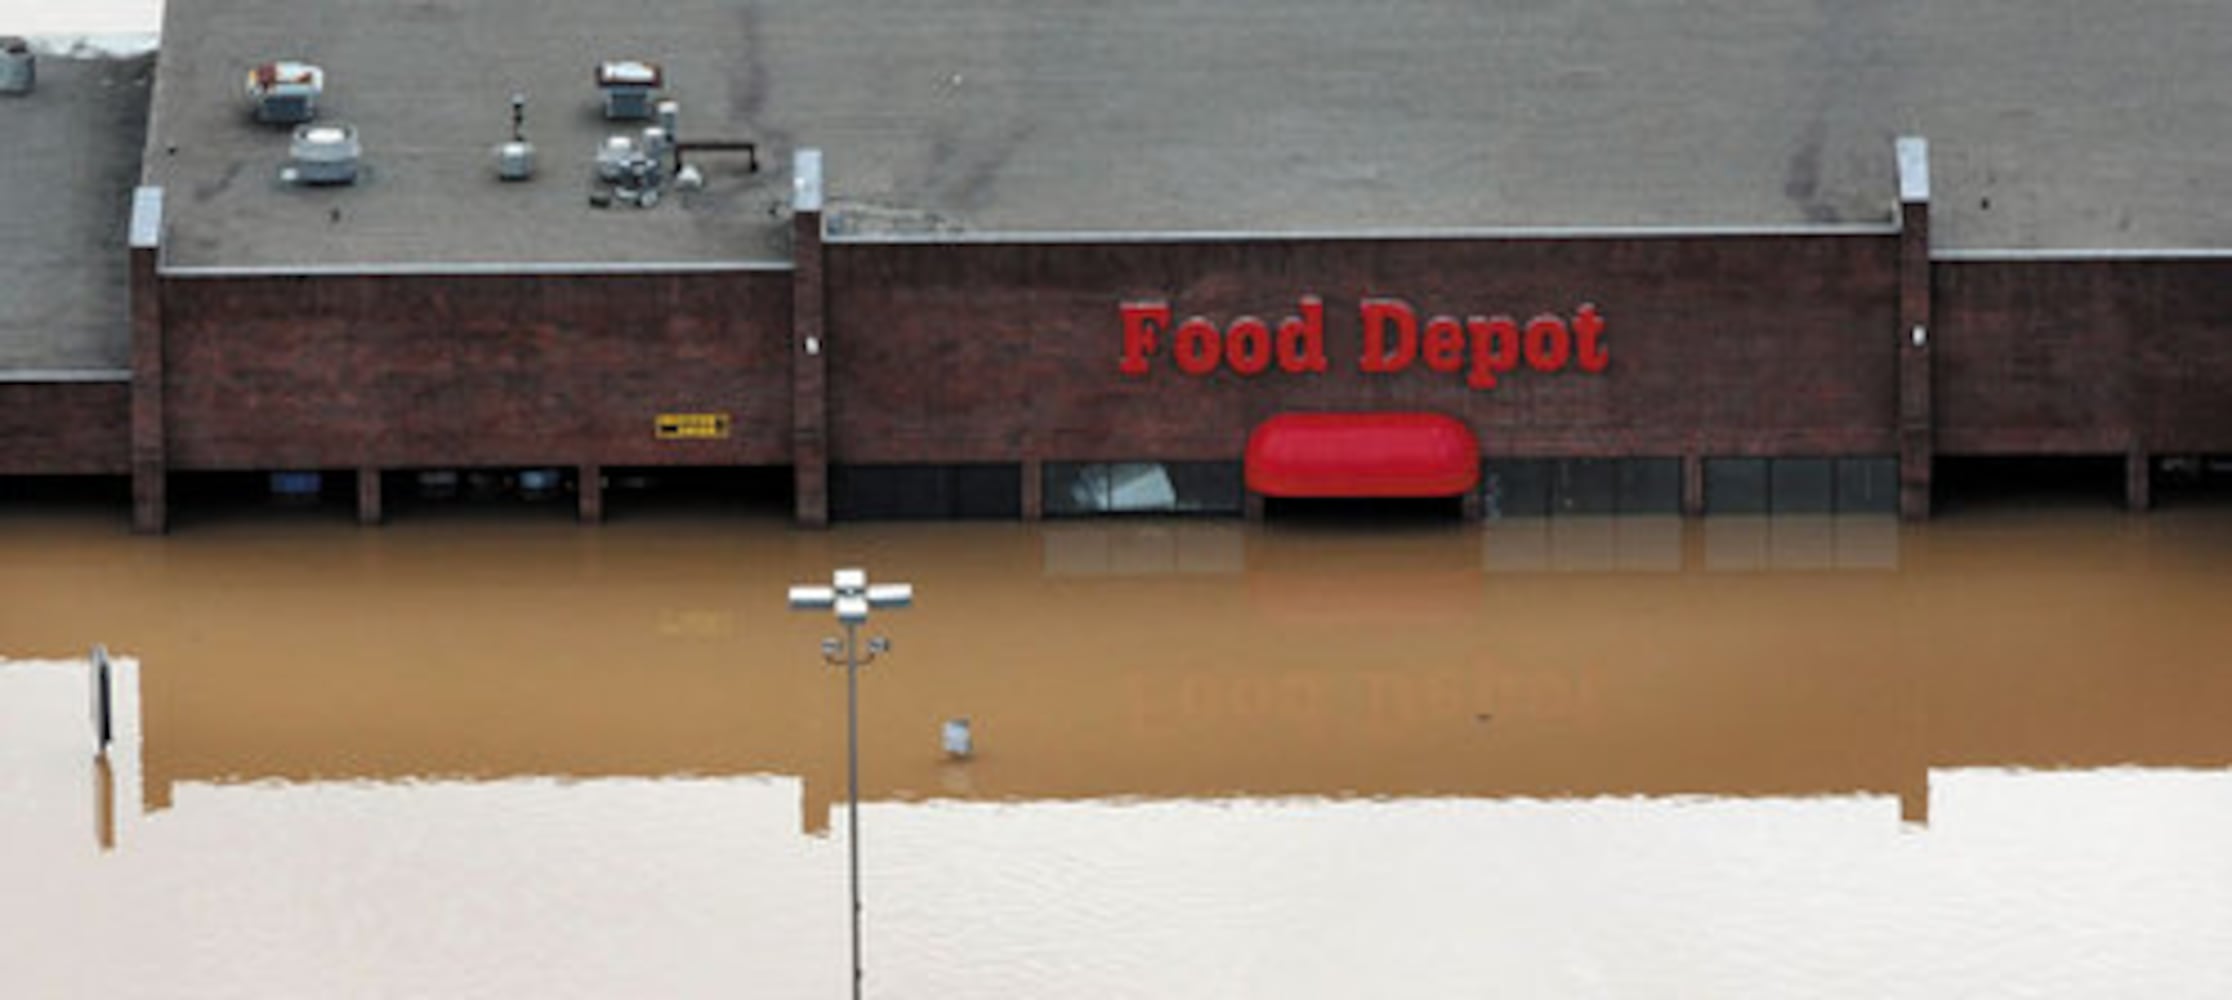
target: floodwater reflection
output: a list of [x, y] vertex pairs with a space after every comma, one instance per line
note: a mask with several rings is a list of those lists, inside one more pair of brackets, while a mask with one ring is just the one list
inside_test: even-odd
[[1683, 569], [1685, 522], [1679, 517], [1643, 517], [1578, 516], [1557, 518], [1505, 519], [1493, 523], [1483, 532], [1484, 564], [1491, 573], [1574, 572], [1676, 572]]
[[1898, 519], [1891, 515], [1785, 515], [1768, 517], [1746, 516], [1708, 518], [1702, 522], [1705, 538], [1705, 566], [1720, 571], [1844, 570], [1882, 570], [1898, 568], [1900, 532]]
[[1040, 540], [1046, 577], [1141, 576], [1189, 574], [1240, 574], [1246, 570], [1246, 528], [1224, 520], [1137, 520], [1118, 519], [1087, 522], [1055, 522], [1044, 527]]
[[[898, 648], [862, 678], [870, 990], [956, 996], [1474, 995], [2221, 995], [2232, 989], [2232, 871], [2215, 845], [2232, 836], [2231, 511], [2129, 517], [2062, 512], [1943, 521], [1576, 519], [1399, 530], [1197, 521], [845, 526], [820, 534], [703, 514], [630, 517], [593, 531], [551, 522], [218, 524], [155, 542], [85, 519], [0, 516], [0, 638], [11, 655], [71, 656], [98, 640], [143, 662], [144, 736], [104, 781], [85, 744], [85, 694], [52, 668], [0, 663], [0, 960], [12, 996], [121, 996], [838, 994], [844, 983], [843, 842], [843, 682], [814, 653], [822, 626], [784, 611], [781, 589], [849, 561], [918, 585], [916, 612], [877, 622]], [[977, 756], [945, 759], [939, 726], [971, 717]]]
[[[1951, 994], [2213, 996], [2232, 986], [2221, 942], [2232, 915], [2219, 843], [2232, 831], [2232, 773], [2120, 770], [2048, 774], [1961, 769], [1932, 774], [1933, 827], [1904, 826], [1885, 797], [1330, 800], [1326, 799], [872, 803], [863, 812], [871, 990], [953, 996], [1358, 996], [1400, 983], [1405, 994], [1558, 996], [1663, 994], [1930, 997]], [[171, 809], [144, 820], [129, 852], [102, 860], [84, 852], [0, 863], [34, 918], [9, 923], [11, 994], [174, 997], [351, 995], [618, 996], [833, 995], [843, 992], [843, 844], [799, 833], [797, 778], [462, 782], [181, 784]], [[89, 978], [90, 941], [112, 941]]]

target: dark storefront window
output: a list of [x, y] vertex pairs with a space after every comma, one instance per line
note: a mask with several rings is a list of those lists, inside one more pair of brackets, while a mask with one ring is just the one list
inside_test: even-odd
[[1660, 514], [1680, 511], [1680, 460], [1668, 458], [1635, 458], [1631, 459], [1490, 459], [1483, 464], [1484, 513], [1493, 518], [1581, 514]]
[[1620, 464], [1620, 512], [1626, 514], [1677, 514], [1681, 511], [1682, 479], [1681, 460], [1676, 458], [1639, 458], [1622, 460]]
[[1552, 495], [1554, 512], [1558, 514], [1619, 514], [1619, 460], [1603, 459], [1571, 459], [1556, 463]]
[[1707, 458], [1704, 463], [1705, 491], [1705, 509], [1707, 514], [1763, 514], [1769, 511], [1770, 478], [1767, 458]]
[[839, 519], [1011, 519], [1021, 517], [1021, 466], [1012, 464], [959, 464], [953, 465], [832, 465], [830, 486], [832, 515]]
[[1705, 460], [1707, 514], [1764, 514], [1880, 513], [1897, 510], [1897, 460], [1885, 457], [1852, 457], [1844, 458], [1717, 458]]
[[1773, 514], [1827, 514], [1833, 510], [1833, 462], [1828, 459], [1802, 458], [1778, 458], [1770, 461], [1769, 507]]
[[[1498, 459], [1484, 461], [1482, 486], [1485, 514], [1492, 519], [1584, 514], [1679, 514], [1683, 490], [1681, 459], [1673, 458], [1576, 459]], [[1882, 513], [1897, 509], [1897, 460], [1877, 456], [1838, 458], [1707, 458], [1704, 463], [1706, 513], [1714, 514]]]
[[1241, 464], [1230, 462], [1146, 462], [1090, 463], [1049, 462], [1044, 465], [1043, 498], [1045, 513], [1056, 516], [1140, 513], [1236, 513], [1242, 509], [1244, 485]]
[[1490, 518], [1546, 516], [1552, 509], [1551, 492], [1555, 461], [1533, 459], [1497, 459], [1484, 462], [1482, 482], [1485, 515]]
[[1835, 506], [1841, 513], [1890, 513], [1898, 510], [1898, 464], [1896, 458], [1884, 457], [1860, 457], [1836, 459], [1836, 487]]

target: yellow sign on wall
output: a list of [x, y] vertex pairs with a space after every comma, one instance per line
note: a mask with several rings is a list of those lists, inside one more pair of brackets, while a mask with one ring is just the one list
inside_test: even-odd
[[729, 413], [685, 413], [681, 414], [658, 414], [655, 421], [656, 439], [661, 440], [727, 440], [730, 436], [731, 419]]

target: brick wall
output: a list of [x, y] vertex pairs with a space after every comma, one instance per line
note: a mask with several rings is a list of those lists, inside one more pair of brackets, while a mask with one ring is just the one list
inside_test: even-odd
[[6, 383], [0, 383], [0, 475], [104, 474], [121, 475], [129, 473], [129, 383], [117, 382]]
[[2118, 453], [2134, 448], [2158, 452], [2232, 452], [2232, 260], [2083, 261], [1939, 261], [1932, 272], [1937, 312], [1937, 432], [1941, 454]]
[[[786, 346], [790, 316], [790, 276], [783, 272], [651, 276], [177, 278], [164, 282], [166, 425], [170, 467], [176, 469], [567, 464], [777, 464], [787, 461], [790, 407]], [[663, 412], [724, 412], [733, 415], [729, 441], [663, 442], [653, 439], [654, 417]]]
[[[1280, 411], [1318, 409], [1426, 409], [1466, 418], [1495, 455], [1895, 454], [1898, 259], [1895, 236], [1826, 235], [1568, 240], [1364, 240], [1016, 245], [830, 245], [826, 265], [831, 459], [840, 463], [1235, 458], [1254, 424]], [[653, 276], [201, 278], [164, 280], [166, 423], [171, 466], [178, 469], [535, 464], [775, 464], [789, 461], [791, 275], [772, 272]], [[2232, 261], [1939, 261], [1933, 266], [1936, 436], [1946, 454], [2232, 451]], [[1586, 301], [1605, 316], [1612, 361], [1603, 375], [1512, 373], [1488, 391], [1417, 365], [1401, 375], [1361, 374], [1360, 299], [1399, 296], [1425, 314], [1571, 314]], [[1167, 329], [1145, 378], [1121, 375], [1120, 301], [1153, 298], [1224, 324], [1245, 313], [1278, 323], [1306, 293], [1324, 299], [1327, 373], [1181, 374]], [[0, 474], [127, 472], [129, 387], [116, 383], [0, 384]], [[731, 441], [662, 444], [650, 432], [657, 412], [730, 412]]]
[[[1493, 455], [1820, 454], [1896, 452], [1897, 237], [1886, 234], [1560, 240], [1317, 240], [1089, 245], [832, 245], [828, 248], [831, 459], [837, 462], [948, 462], [1029, 459], [1229, 459], [1239, 456], [1250, 428], [1282, 410], [1422, 408], [1466, 418]], [[1414, 369], [1395, 375], [1362, 375], [1360, 297], [1399, 296], [1426, 313], [1536, 315], [1594, 303], [1606, 319], [1612, 362], [1603, 375], [1517, 373], [1492, 390], [1469, 389], [1462, 377]], [[1329, 371], [1319, 375], [1183, 375], [1172, 365], [1168, 334], [1147, 378], [1120, 375], [1121, 299], [1170, 299], [1178, 319], [1199, 312], [1221, 323], [1252, 313], [1276, 324], [1305, 293], [1323, 297]]]

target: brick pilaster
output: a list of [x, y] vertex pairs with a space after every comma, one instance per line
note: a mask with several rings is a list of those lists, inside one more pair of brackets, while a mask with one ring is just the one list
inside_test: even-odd
[[1927, 143], [1919, 137], [1902, 137], [1896, 143], [1900, 191], [1899, 279], [1898, 378], [1898, 421], [1900, 508], [1902, 516], [1911, 520], [1925, 519], [1931, 514], [1934, 461], [1932, 281], [1930, 257], [1930, 188]]
[[1021, 462], [1021, 518], [1026, 521], [1038, 521], [1044, 518], [1043, 475], [1043, 463], [1041, 459], [1031, 458]]
[[1693, 453], [1682, 456], [1681, 477], [1681, 511], [1684, 517], [1700, 517], [1706, 513], [1705, 500], [1705, 467], [1703, 457]]
[[577, 517], [581, 524], [600, 524], [605, 516], [602, 467], [595, 464], [585, 464], [577, 468], [577, 496], [578, 504]]
[[129, 244], [129, 280], [132, 381], [131, 385], [130, 450], [134, 531], [159, 535], [167, 530], [167, 455], [164, 416], [164, 328], [159, 258], [162, 229], [162, 189], [143, 187], [134, 193]]
[[794, 175], [794, 252], [792, 332], [789, 351], [792, 368], [792, 425], [791, 454], [794, 472], [794, 521], [801, 527], [825, 527], [829, 524], [827, 354], [823, 236], [822, 162], [819, 149], [801, 149], [796, 155]]
[[357, 517], [360, 525], [371, 526], [380, 524], [384, 521], [382, 475], [379, 467], [359, 467], [356, 473]]

